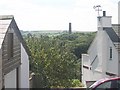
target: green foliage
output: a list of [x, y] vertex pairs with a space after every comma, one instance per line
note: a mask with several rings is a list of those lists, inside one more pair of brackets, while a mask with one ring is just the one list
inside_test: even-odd
[[80, 81], [80, 80], [77, 79], [73, 79], [72, 82], [72, 87], [83, 87], [83, 85]]
[[94, 33], [80, 33], [66, 34], [61, 35], [56, 37], [57, 38], [65, 42], [66, 42], [67, 47], [69, 47], [69, 48], [72, 52], [73, 53], [75, 54], [78, 59], [81, 58], [81, 54], [83, 53], [87, 53], [88, 48], [90, 45], [92, 41], [95, 36], [96, 32], [92, 32]]
[[95, 34], [96, 33], [74, 33], [72, 34], [64, 34], [55, 36], [41, 35], [38, 36], [29, 34], [25, 35], [24, 37], [29, 48], [31, 52], [32, 57], [30, 61], [30, 67], [31, 71], [35, 72], [35, 73], [39, 79], [40, 82], [38, 86], [42, 87], [40, 88], [49, 87], [74, 87], [81, 86], [81, 84], [79, 80], [81, 79], [80, 73], [81, 73], [80, 65], [81, 61], [80, 60], [80, 56], [81, 54], [86, 52]]

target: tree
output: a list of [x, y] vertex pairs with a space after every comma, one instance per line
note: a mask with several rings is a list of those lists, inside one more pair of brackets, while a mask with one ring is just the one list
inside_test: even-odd
[[[80, 80], [80, 60], [79, 55], [86, 51], [92, 40], [94, 35], [92, 34], [75, 33], [71, 34], [64, 34], [56, 36], [40, 35], [41, 36], [29, 34], [24, 37], [29, 48], [31, 52], [32, 58], [30, 61], [30, 66], [31, 71], [35, 72], [35, 73], [39, 79], [39, 81], [40, 85], [37, 86], [42, 87], [69, 87], [73, 86], [73, 81], [74, 82], [75, 82], [77, 82], [72, 79], [76, 79]], [[74, 84], [75, 86], [76, 84], [74, 83]], [[89, 39], [88, 37], [89, 35]]]

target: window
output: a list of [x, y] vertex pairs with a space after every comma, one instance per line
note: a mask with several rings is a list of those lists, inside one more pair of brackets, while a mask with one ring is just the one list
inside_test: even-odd
[[7, 46], [8, 54], [8, 58], [9, 60], [12, 56], [13, 58], [13, 33], [8, 33], [8, 41]]
[[112, 59], [112, 47], [110, 47], [110, 59]]

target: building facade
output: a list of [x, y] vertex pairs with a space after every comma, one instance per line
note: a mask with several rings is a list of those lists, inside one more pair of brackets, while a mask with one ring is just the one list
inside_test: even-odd
[[97, 18], [98, 26], [98, 30], [96, 36], [90, 46], [87, 52], [87, 54], [82, 54], [82, 83], [86, 86], [88, 86], [94, 82], [102, 78], [114, 76], [120, 76], [120, 57], [119, 59], [120, 53], [120, 35], [119, 33], [120, 29], [120, 25], [118, 24], [112, 24], [111, 21], [112, 16], [106, 16], [106, 12], [104, 10], [103, 15], [104, 16], [98, 16]]
[[11, 15], [3, 15], [5, 16], [0, 16], [0, 63], [1, 61], [0, 66], [0, 89], [5, 88], [29, 88], [29, 54], [27, 46], [24, 41], [22, 36], [17, 25], [13, 16]]

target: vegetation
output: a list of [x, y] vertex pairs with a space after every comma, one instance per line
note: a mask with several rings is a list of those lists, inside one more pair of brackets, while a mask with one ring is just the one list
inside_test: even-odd
[[38, 35], [26, 34], [24, 37], [27, 44], [31, 52], [31, 55], [32, 57], [30, 61], [30, 69], [37, 75], [39, 82], [39, 86], [40, 88], [51, 87], [79, 87], [83, 85], [80, 83], [81, 77], [81, 68], [80, 70], [81, 64], [81, 55], [82, 53], [86, 53], [89, 46], [93, 39], [95, 35], [95, 33], [74, 33], [72, 34], [60, 34], [56, 36], [56, 35], [51, 36], [47, 35]]

